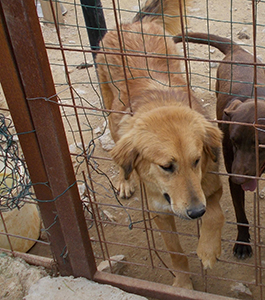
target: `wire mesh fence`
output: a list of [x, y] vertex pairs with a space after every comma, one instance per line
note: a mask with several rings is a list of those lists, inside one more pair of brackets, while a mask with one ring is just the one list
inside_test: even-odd
[[[120, 27], [121, 23], [131, 22], [144, 3], [137, 1], [102, 1], [102, 9], [96, 1], [97, 16], [105, 16], [105, 22], [95, 29], [86, 18], [87, 10], [95, 9], [95, 3], [72, 0], [59, 1], [54, 9], [50, 8], [51, 1], [35, 2], [57, 94], [49, 98], [33, 97], [27, 98], [27, 102], [44, 101], [59, 105], [76, 179], [83, 209], [97, 265], [108, 259], [110, 271], [130, 277], [171, 285], [174, 277], [174, 271], [170, 259], [170, 252], [166, 250], [160, 232], [155, 225], [144, 191], [144, 187], [139, 183], [133, 196], [129, 199], [120, 199], [117, 191], [118, 177], [118, 168], [112, 161], [109, 151], [114, 147], [107, 121], [110, 111], [104, 109], [94, 60], [96, 56], [97, 38], [91, 52], [91, 31], [96, 30], [102, 37], [105, 33], [105, 24], [108, 32], [117, 31], [116, 27], [120, 28], [121, 39], [126, 33]], [[205, 270], [196, 253], [199, 236], [200, 222], [176, 219], [177, 229], [185, 254], [188, 258], [194, 290], [241, 299], [264, 299], [264, 226], [263, 217], [264, 211], [263, 188], [264, 184], [261, 176], [256, 193], [246, 193], [246, 209], [251, 237], [252, 257], [241, 260], [233, 256], [233, 247], [236, 240], [237, 226], [228, 184], [228, 175], [222, 161], [220, 173], [224, 189], [221, 205], [226, 219], [222, 234], [222, 255], [212, 270]], [[184, 5], [184, 16], [185, 33], [198, 31], [217, 34], [236, 42], [262, 60], [264, 56], [264, 1], [236, 1], [212, 1], [193, 1], [188, 5]], [[0, 152], [5, 168], [0, 169], [4, 179], [1, 184], [1, 211], [20, 208], [28, 198], [40, 201], [33, 193], [25, 162], [17, 142], [7, 109], [2, 118]], [[176, 45], [176, 55], [167, 59], [179, 59], [186, 55], [187, 65], [183, 61], [182, 75], [187, 77], [192, 88], [210, 117], [211, 121], [216, 122], [216, 70], [224, 55], [208, 45], [186, 44], [187, 48], [183, 49], [183, 42]], [[115, 267], [112, 263], [118, 259], [115, 255], [121, 255], [122, 259]], [[59, 220], [55, 213], [51, 227]], [[57, 201], [64, 192], [49, 201]], [[50, 226], [42, 229], [49, 235]], [[1, 93], [1, 104], [6, 100]], [[62, 251], [62, 256], [67, 257], [67, 251]], [[107, 49], [110, 55], [115, 49]], [[37, 185], [48, 185], [44, 181]], [[260, 68], [265, 67], [261, 61]], [[50, 17], [46, 16], [49, 10]]]

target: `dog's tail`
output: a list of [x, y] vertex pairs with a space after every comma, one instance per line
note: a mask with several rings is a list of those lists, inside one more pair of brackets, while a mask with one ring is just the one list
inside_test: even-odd
[[141, 21], [144, 22], [155, 22], [164, 27], [166, 31], [172, 35], [176, 35], [176, 33], [181, 32], [181, 16], [183, 16], [183, 23], [184, 21], [184, 17], [186, 9], [186, 5], [188, 4], [189, 0], [147, 0], [144, 6], [136, 15], [133, 20], [133, 22]]
[[[223, 53], [226, 55], [227, 54], [232, 50], [235, 51], [236, 49], [241, 47], [237, 44], [233, 42], [230, 39], [221, 37], [216, 35], [204, 33], [188, 33], [184, 36], [185, 40], [185, 41], [193, 43], [204, 44], [212, 46], [218, 49]], [[183, 38], [180, 33], [179, 35], [174, 37], [173, 39], [175, 43], [177, 43], [182, 42]]]

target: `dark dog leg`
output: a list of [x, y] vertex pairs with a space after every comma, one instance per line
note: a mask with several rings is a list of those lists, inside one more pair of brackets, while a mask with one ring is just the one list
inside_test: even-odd
[[[232, 181], [232, 177], [229, 177], [229, 181], [230, 191], [233, 203], [235, 213], [237, 222], [241, 224], [246, 224], [246, 226], [242, 225], [238, 225], [237, 228], [238, 232], [236, 241], [239, 242], [249, 243], [250, 241], [249, 227], [247, 225], [249, 224], [246, 216], [245, 209], [245, 193], [241, 186], [237, 184]], [[234, 160], [233, 147], [229, 135], [229, 128], [227, 124], [222, 124], [218, 126], [223, 130], [224, 134], [223, 143], [223, 153], [227, 172], [231, 174], [232, 173], [232, 165]], [[246, 245], [238, 243], [235, 243], [233, 250], [234, 256], [240, 259], [243, 259], [252, 256], [252, 249], [250, 245]]]
[[[231, 177], [229, 178], [230, 190], [236, 215], [237, 223], [245, 224], [247, 225], [249, 224], [245, 213], [245, 193], [241, 187], [241, 186], [236, 184], [231, 181]], [[243, 259], [252, 255], [252, 249], [250, 245], [247, 245], [236, 243], [233, 249], [234, 255], [238, 258]], [[247, 226], [237, 225], [238, 230], [238, 234], [237, 239], [238, 242], [242, 242], [249, 243], [250, 241], [249, 227]]]

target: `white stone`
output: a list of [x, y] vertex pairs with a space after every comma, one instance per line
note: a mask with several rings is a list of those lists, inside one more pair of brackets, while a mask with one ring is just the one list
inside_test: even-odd
[[106, 129], [104, 134], [103, 135], [99, 137], [99, 140], [101, 145], [104, 150], [109, 151], [115, 146], [115, 144], [111, 136], [110, 131], [109, 129]]
[[232, 289], [231, 287], [232, 291], [234, 291], [239, 294], [245, 294], [251, 296], [252, 296], [252, 294], [248, 287], [245, 285], [241, 283], [239, 283], [235, 284], [233, 287], [232, 285]]
[[[121, 274], [125, 266], [126, 265], [121, 262], [126, 260], [124, 255], [116, 255], [111, 257], [110, 256], [110, 261], [108, 260], [102, 261], [97, 268], [100, 271], [109, 272], [113, 271], [112, 272], [116, 274]], [[111, 268], [110, 270], [110, 266], [111, 264]]]
[[35, 284], [30, 288], [29, 293], [24, 299], [27, 300], [55, 300], [76, 300], [76, 299], [80, 300], [95, 299], [99, 300], [103, 299], [114, 300], [147, 300], [147, 298], [125, 292], [117, 288], [107, 285], [99, 284], [88, 280], [84, 278], [62, 277], [53, 278], [49, 277], [44, 277]]

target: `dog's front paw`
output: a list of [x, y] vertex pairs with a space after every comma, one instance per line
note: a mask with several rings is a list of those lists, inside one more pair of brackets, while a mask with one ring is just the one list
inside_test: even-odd
[[234, 246], [233, 251], [234, 256], [238, 258], [239, 259], [244, 259], [252, 256], [252, 248], [250, 243], [250, 239], [249, 228], [246, 226], [240, 226], [238, 230], [238, 234], [236, 242]]
[[244, 259], [252, 256], [252, 247], [249, 245], [236, 243], [234, 246], [233, 251], [234, 256], [238, 258], [239, 259]]
[[197, 250], [197, 254], [200, 259], [202, 262], [204, 269], [210, 268], [211, 269], [212, 269], [216, 261], [221, 255], [221, 245], [219, 245], [215, 247], [211, 247], [209, 244], [205, 243], [200, 243], [200, 241]]
[[183, 288], [193, 290], [193, 285], [191, 279], [188, 274], [176, 274], [176, 277], [174, 278], [172, 286], [180, 288]]
[[119, 194], [120, 198], [127, 199], [131, 197], [135, 191], [135, 183], [133, 179], [126, 180], [124, 179], [122, 180], [120, 180], [119, 187]]

